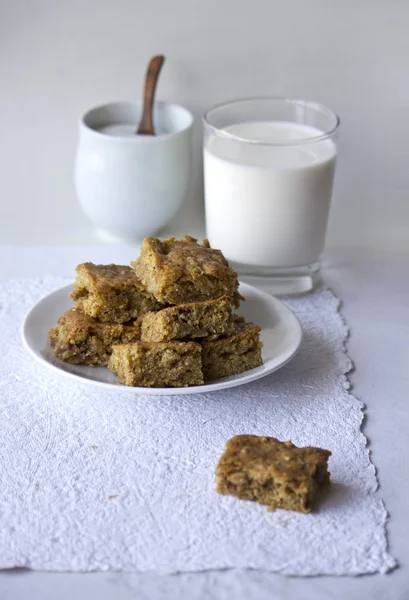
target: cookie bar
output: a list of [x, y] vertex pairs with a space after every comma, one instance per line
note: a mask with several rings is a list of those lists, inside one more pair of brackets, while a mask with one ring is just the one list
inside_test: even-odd
[[118, 382], [130, 386], [155, 387], [184, 387], [192, 385], [199, 385], [203, 383], [203, 379], [200, 344], [193, 342], [139, 342], [114, 346], [112, 354], [107, 367], [118, 376]]
[[157, 342], [188, 339], [216, 337], [233, 334], [235, 330], [232, 314], [233, 299], [228, 296], [223, 296], [218, 299], [184, 304], [167, 308], [157, 312], [151, 312], [140, 318], [141, 328], [141, 339], [144, 341]]
[[173, 237], [165, 240], [149, 237], [144, 239], [139, 258], [132, 263], [136, 273], [146, 287], [159, 301], [175, 305], [192, 302], [198, 302], [218, 298], [224, 295], [233, 297], [237, 307], [241, 297], [238, 293], [238, 280], [236, 272], [231, 268], [220, 250], [210, 248], [209, 242], [205, 239], [202, 244], [198, 244], [196, 239], [186, 235], [183, 239], [177, 240]]
[[139, 326], [110, 323], [101, 323], [77, 310], [71, 308], [59, 318], [56, 326], [49, 330], [50, 342], [56, 356], [63, 361], [76, 364], [83, 364], [93, 366], [106, 366], [114, 344], [126, 343], [140, 340], [140, 330]]
[[77, 276], [71, 298], [77, 302], [76, 308], [88, 315], [104, 322], [123, 323], [137, 318], [143, 314], [163, 308], [162, 304], [156, 300], [154, 296], [148, 292], [136, 275], [133, 269], [128, 266], [112, 265], [96, 265], [89, 262], [78, 265], [76, 269]]
[[205, 380], [211, 380], [240, 373], [261, 365], [263, 361], [261, 352], [262, 344], [259, 338], [261, 328], [253, 323], [246, 323], [243, 318], [235, 316], [235, 333], [227, 337], [222, 337], [212, 341], [202, 341], [202, 355], [204, 376]]
[[251, 435], [236, 435], [228, 441], [216, 469], [217, 493], [231, 495], [244, 500], [252, 500], [268, 506], [270, 511], [279, 508], [305, 513], [311, 511], [317, 490], [324, 485], [329, 483], [330, 475], [326, 467], [331, 451], [312, 447], [297, 448], [291, 441], [282, 442], [274, 438]]

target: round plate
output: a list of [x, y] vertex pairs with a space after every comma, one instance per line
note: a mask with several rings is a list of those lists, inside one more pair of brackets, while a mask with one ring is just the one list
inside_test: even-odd
[[263, 365], [240, 374], [215, 380], [210, 383], [198, 386], [175, 388], [158, 388], [128, 387], [117, 383], [116, 378], [107, 368], [91, 367], [66, 363], [55, 357], [48, 341], [47, 334], [48, 330], [55, 325], [59, 316], [73, 306], [68, 295], [72, 290], [72, 285], [67, 285], [43, 298], [29, 311], [23, 323], [22, 334], [24, 345], [34, 358], [52, 370], [84, 384], [88, 384], [114, 390], [147, 395], [164, 395], [189, 394], [209, 392], [241, 385], [261, 378], [277, 370], [294, 357], [301, 343], [302, 331], [299, 321], [289, 308], [277, 299], [262, 291], [249, 285], [240, 283], [240, 292], [246, 299], [237, 312], [248, 320], [257, 323], [262, 329], [261, 338], [263, 342]]

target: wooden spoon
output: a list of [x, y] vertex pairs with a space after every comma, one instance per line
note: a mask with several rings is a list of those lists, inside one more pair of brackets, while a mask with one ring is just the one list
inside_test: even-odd
[[136, 134], [141, 135], [155, 135], [152, 116], [155, 92], [160, 72], [165, 59], [161, 54], [152, 58], [149, 63], [145, 79], [144, 93], [143, 110], [141, 119]]

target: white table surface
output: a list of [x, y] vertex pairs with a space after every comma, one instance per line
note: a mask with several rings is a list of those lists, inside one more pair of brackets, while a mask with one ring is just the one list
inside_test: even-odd
[[[115, 596], [116, 600], [182, 598], [230, 598], [241, 599], [300, 598], [304, 600], [351, 599], [390, 599], [403, 600], [409, 597], [408, 572], [409, 536], [407, 436], [408, 432], [408, 395], [407, 344], [409, 329], [409, 245], [403, 238], [397, 241], [400, 252], [390, 246], [381, 248], [333, 248], [328, 251], [324, 271], [325, 281], [343, 301], [343, 313], [351, 329], [351, 335], [347, 347], [356, 368], [351, 377], [355, 395], [366, 403], [364, 431], [368, 438], [373, 461], [378, 470], [380, 493], [390, 514], [388, 529], [391, 553], [399, 560], [400, 567], [390, 574], [347, 578], [322, 577], [312, 578], [289, 578], [265, 572], [247, 571], [212, 572], [166, 576], [151, 574], [111, 573], [79, 574], [51, 574], [17, 570], [0, 574], [0, 598], [14, 600], [29, 598], [35, 600], [68, 599], [85, 600], [92, 597], [104, 600]], [[136, 248], [115, 246], [50, 248], [45, 260], [41, 247], [0, 246], [0, 278], [52, 275], [72, 276], [75, 265], [84, 260], [99, 262], [128, 262], [137, 252]], [[200, 233], [201, 225], [197, 223], [190, 231]]]

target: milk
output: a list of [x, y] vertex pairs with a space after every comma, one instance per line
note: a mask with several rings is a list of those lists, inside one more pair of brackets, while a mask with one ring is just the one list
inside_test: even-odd
[[137, 125], [130, 123], [121, 123], [119, 124], [115, 124], [104, 126], [99, 129], [100, 132], [111, 136], [118, 137], [131, 137], [136, 136]]
[[[272, 121], [268, 122], [247, 122], [225, 127], [222, 138], [212, 134], [205, 143], [204, 156], [205, 197], [207, 235], [212, 246], [222, 249], [228, 259], [244, 265], [285, 268], [312, 264], [319, 260], [323, 250], [334, 176], [336, 146], [332, 140], [325, 138], [320, 141], [304, 141], [324, 134], [313, 127], [296, 123]], [[248, 143], [254, 139], [259, 143]]]
[[[121, 123], [117, 124], [113, 124], [104, 126], [98, 129], [100, 132], [111, 136], [118, 137], [122, 138], [127, 137], [135, 138], [138, 125], [134, 123]], [[155, 130], [156, 135], [168, 133], [163, 127], [161, 129], [160, 127]]]

